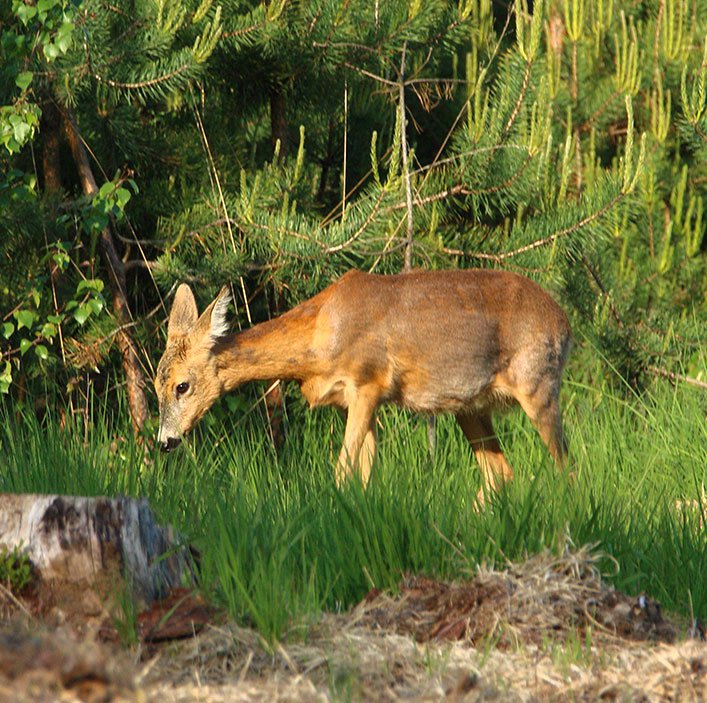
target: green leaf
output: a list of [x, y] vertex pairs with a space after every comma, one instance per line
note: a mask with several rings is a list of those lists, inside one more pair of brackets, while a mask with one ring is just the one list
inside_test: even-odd
[[104, 183], [99, 190], [98, 194], [98, 198], [105, 199], [115, 191], [115, 184], [109, 180], [108, 182]]
[[20, 342], [19, 348], [20, 350], [21, 356], [24, 356], [25, 354], [32, 345], [32, 343], [29, 339], [23, 338]]
[[57, 328], [55, 324], [48, 322], [43, 325], [41, 332], [41, 337], [46, 339], [50, 339], [54, 337], [57, 332]]
[[72, 33], [75, 25], [72, 22], [65, 20], [59, 29], [56, 36], [55, 43], [61, 53], [66, 53], [71, 46], [72, 42]]
[[77, 288], [77, 294], [81, 293], [85, 290], [89, 290], [98, 292], [99, 293], [103, 291], [104, 285], [103, 281], [100, 279], [83, 279], [78, 283]]
[[17, 153], [21, 147], [13, 137], [9, 135], [4, 135], [2, 141], [8, 152], [11, 154]]
[[23, 91], [27, 89], [32, 81], [33, 77], [33, 73], [28, 71], [19, 73], [15, 81], [16, 85]]
[[103, 308], [103, 301], [99, 298], [93, 298], [87, 301], [86, 305], [94, 315], [99, 314]]
[[58, 47], [54, 44], [46, 44], [44, 47], [44, 52], [45, 56], [48, 60], [52, 60], [56, 58], [60, 53]]
[[56, 251], [51, 257], [54, 262], [63, 272], [68, 264], [70, 260], [68, 255], [63, 251]]
[[91, 313], [90, 309], [85, 305], [80, 305], [73, 313], [74, 319], [80, 324], [78, 325], [83, 325], [90, 315]]
[[13, 125], [13, 133], [14, 137], [18, 144], [22, 144], [26, 141], [30, 134], [33, 129], [25, 122], [19, 122]]
[[[91, 214], [85, 215], [83, 224], [88, 233], [97, 232], [105, 229], [109, 222], [109, 217], [96, 211]], [[103, 200], [101, 205], [105, 206], [105, 202]]]
[[24, 328], [31, 329], [33, 325], [36, 318], [36, 314], [29, 310], [19, 310], [14, 313], [14, 316], [18, 323], [17, 330]]
[[46, 346], [38, 343], [35, 347], [35, 352], [36, 356], [42, 360], [46, 360], [48, 357], [48, 350]]
[[19, 19], [23, 22], [24, 25], [27, 25], [32, 18], [37, 14], [37, 8], [33, 6], [29, 5], [22, 4], [15, 9], [15, 13]]
[[125, 206], [131, 197], [130, 193], [127, 189], [123, 188], [118, 188], [115, 193], [117, 204], [120, 210], [124, 210]]
[[9, 322], [3, 322], [2, 325], [2, 334], [5, 339], [7, 339], [14, 333], [15, 327], [13, 323]]
[[0, 376], [0, 393], [4, 394], [8, 392], [12, 381], [12, 370], [10, 362], [6, 360], [5, 366]]
[[60, 0], [38, 0], [37, 5], [37, 12], [46, 12], [55, 6], [59, 4]]

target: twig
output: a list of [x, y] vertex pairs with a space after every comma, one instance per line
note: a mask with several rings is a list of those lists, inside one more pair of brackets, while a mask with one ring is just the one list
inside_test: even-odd
[[699, 388], [703, 390], [707, 390], [707, 383], [698, 379], [673, 372], [663, 368], [650, 365], [646, 369], [655, 376], [666, 378], [673, 382], [683, 382]]
[[345, 78], [344, 93], [344, 124], [343, 147], [343, 153], [342, 196], [342, 209], [341, 211], [342, 221], [344, 220], [346, 213], [346, 188], [347, 166], [347, 155], [348, 119], [348, 84]]
[[512, 112], [505, 126], [501, 139], [501, 143], [503, 143], [508, 135], [518, 115], [529, 85], [530, 80], [532, 61], [526, 61], [526, 65], [523, 82], [517, 99]]
[[407, 42], [403, 42], [400, 72], [399, 93], [399, 109], [402, 161], [403, 173], [405, 185], [407, 217], [407, 238], [404, 259], [403, 271], [410, 271], [412, 267], [413, 236], [414, 232], [413, 209], [410, 175], [408, 167], [408, 155], [406, 129], [405, 84], [405, 65]]
[[623, 94], [619, 91], [614, 91], [599, 107], [596, 111], [585, 120], [582, 125], [579, 126], [579, 132], [589, 131], [596, 121], [609, 107], [616, 99]]
[[229, 32], [225, 32], [221, 35], [224, 39], [228, 39], [241, 36], [248, 34], [253, 31], [260, 29], [264, 26], [262, 23], [258, 23], [242, 29]]
[[[195, 118], [204, 149], [207, 155], [212, 175], [223, 212], [230, 241], [234, 254], [237, 250], [227, 206], [223, 192], [219, 175], [200, 113], [197, 107], [194, 105], [193, 110]], [[248, 322], [252, 327], [252, 318], [249, 304], [245, 289], [245, 285], [242, 275], [239, 280]]]
[[0, 583], [0, 592], [10, 600], [12, 601], [12, 603], [25, 613], [29, 618], [34, 620], [34, 617], [24, 604], [15, 596], [9, 588], [7, 588], [4, 584]]
[[665, 9], [665, 0], [660, 0], [659, 8], [656, 20], [656, 25], [654, 41], [653, 62], [654, 73], [658, 72], [658, 61], [660, 41], [661, 27], [663, 17]]
[[138, 82], [126, 83], [104, 78], [94, 71], [93, 76], [98, 82], [104, 83], [114, 88], [128, 90], [142, 90], [167, 81], [188, 70], [192, 66], [185, 64], [169, 73], [143, 82]]
[[151, 271], [157, 268], [158, 262], [150, 260], [137, 259], [133, 259], [124, 262], [124, 268], [126, 272], [135, 268], [141, 268], [146, 269]]
[[363, 75], [383, 84], [388, 86], [397, 88], [399, 83], [386, 79], [371, 72], [356, 66], [348, 62], [342, 62], [342, 65]]
[[597, 272], [585, 255], [581, 258], [583, 264], [590, 274], [595, 283], [606, 300], [608, 301], [610, 310], [619, 328], [623, 328], [624, 324], [619, 315], [616, 309], [608, 291], [601, 280]]
[[335, 253], [344, 249], [361, 236], [377, 213], [383, 198], [384, 192], [382, 190], [378, 197], [373, 209], [359, 229], [348, 239], [344, 242], [338, 245], [327, 247], [323, 252], [328, 254]]

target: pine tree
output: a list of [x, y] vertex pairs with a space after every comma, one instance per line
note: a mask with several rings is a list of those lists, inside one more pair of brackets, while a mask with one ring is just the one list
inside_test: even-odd
[[[27, 259], [18, 270], [48, 270], [37, 246], [21, 247], [30, 228], [72, 243], [65, 253], [76, 263], [95, 246], [106, 212], [126, 278], [127, 298], [135, 312], [148, 313], [146, 325], [132, 328], [139, 336], [154, 327], [160, 300], [180, 280], [196, 284], [205, 301], [227, 280], [240, 296], [239, 321], [246, 325], [310, 295], [349, 267], [392, 273], [408, 267], [498, 266], [530, 275], [553, 290], [571, 311], [578, 340], [578, 373], [601, 374], [600, 356], [636, 386], [655, 373], [703, 383], [705, 362], [696, 331], [706, 312], [704, 208], [707, 160], [707, 1], [649, 0], [640, 3], [605, 0], [518, 0], [494, 18], [491, 0], [262, 2], [113, 2], [109, 6], [93, 0], [73, 7], [71, 40], [60, 54], [26, 86], [27, 60], [4, 63], [12, 90], [2, 99], [27, 126], [27, 145], [40, 109], [43, 121], [34, 142], [45, 155], [36, 186], [24, 174], [33, 174], [30, 149], [12, 146], [13, 175], [4, 182], [16, 205], [2, 213], [6, 257], [22, 249]], [[75, 174], [52, 168], [53, 138], [51, 104], [73, 117], [93, 159], [90, 167], [108, 184], [102, 198], [77, 192]], [[94, 336], [66, 329], [101, 364], [111, 326], [101, 314], [93, 317]], [[8, 307], [26, 310], [30, 293], [7, 288]], [[18, 1], [4, 26], [23, 35]], [[140, 337], [147, 364], [156, 352], [147, 335]], [[19, 356], [18, 332], [10, 333], [11, 359]], [[31, 344], [49, 346], [40, 333]], [[104, 264], [95, 273], [108, 281]]]
[[[257, 139], [244, 145], [238, 181], [231, 163], [214, 166], [231, 185], [205, 208], [229, 225], [226, 239], [220, 225], [211, 231], [213, 256], [207, 268], [197, 265], [202, 253], [183, 242], [159, 262], [164, 284], [189, 269], [207, 283], [257, 271], [259, 279], [285, 290], [293, 303], [350, 266], [386, 272], [401, 270], [407, 259], [420, 266], [501, 266], [529, 274], [553, 288], [575, 308], [576, 325], [626, 378], [637, 384], [645, 372], [662, 372], [668, 350], [697, 374], [705, 360], [684, 358], [697, 348], [692, 315], [705, 315], [704, 222], [705, 19], [703, 3], [612, 3], [607, 0], [534, 3], [532, 17], [525, 2], [515, 2], [504, 31], [495, 31], [490, 2], [387, 5], [384, 18], [368, 4], [330, 2], [284, 12], [256, 31], [244, 55], [267, 51], [276, 66], [282, 66], [289, 125], [301, 124], [298, 143], [290, 129], [291, 148], [264, 162], [247, 158], [247, 151], [259, 148]], [[324, 101], [336, 137], [325, 142], [321, 115], [301, 110], [313, 90], [339, 99]], [[333, 141], [340, 149], [332, 179], [332, 159], [320, 154]], [[296, 81], [298, 69], [307, 80]]]

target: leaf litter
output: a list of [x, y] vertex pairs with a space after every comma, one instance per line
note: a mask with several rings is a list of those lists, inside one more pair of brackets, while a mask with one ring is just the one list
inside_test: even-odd
[[[449, 583], [424, 576], [404, 577], [397, 593], [370, 592], [359, 605], [344, 614], [325, 614], [307, 626], [305, 635], [269, 645], [253, 630], [230, 622], [205, 624], [200, 616], [198, 635], [178, 640], [142, 641], [131, 660], [113, 644], [84, 633], [73, 648], [65, 643], [72, 637], [61, 629], [37, 634], [29, 629], [0, 632], [0, 701], [130, 701], [154, 703], [266, 701], [270, 703], [348, 700], [375, 701], [707, 701], [707, 647], [700, 629], [662, 612], [658, 603], [645, 596], [629, 597], [608, 586], [600, 576], [598, 551], [583, 547], [558, 556], [547, 552], [501, 569], [480, 566], [470, 578]], [[183, 637], [189, 628], [181, 622], [193, 609], [179, 612], [180, 626], [175, 628], [160, 618], [160, 626]], [[37, 651], [55, 652], [52, 656], [38, 657]]]

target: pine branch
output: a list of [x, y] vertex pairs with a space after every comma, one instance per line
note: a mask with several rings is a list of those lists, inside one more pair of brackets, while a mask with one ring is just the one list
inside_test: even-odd
[[325, 247], [324, 252], [328, 254], [339, 252], [347, 248], [361, 236], [366, 230], [368, 226], [373, 220], [378, 211], [384, 196], [384, 191], [381, 190], [374, 206], [362, 225], [355, 233], [344, 242], [335, 246]]
[[605, 300], [607, 300], [611, 313], [620, 329], [624, 327], [624, 324], [616, 308], [608, 290], [604, 284], [595, 268], [586, 256], [582, 256], [582, 262], [584, 266], [589, 273]]
[[469, 252], [462, 250], [443, 247], [442, 251], [447, 254], [492, 261], [497, 264], [517, 256], [551, 244], [557, 240], [574, 233], [603, 216], [625, 197], [626, 193], [620, 192], [598, 210], [583, 218], [572, 225], [540, 239], [510, 251], [493, 254], [478, 252]]
[[134, 82], [125, 82], [117, 81], [112, 79], [104, 78], [94, 71], [92, 75], [98, 82], [106, 84], [113, 88], [134, 91], [143, 91], [147, 89], [167, 82], [193, 68], [192, 64], [184, 64], [168, 73], [147, 80]]
[[532, 61], [529, 60], [525, 62], [525, 70], [523, 80], [520, 91], [510, 116], [505, 126], [500, 142], [502, 145], [516, 120], [528, 88], [530, 80]]

